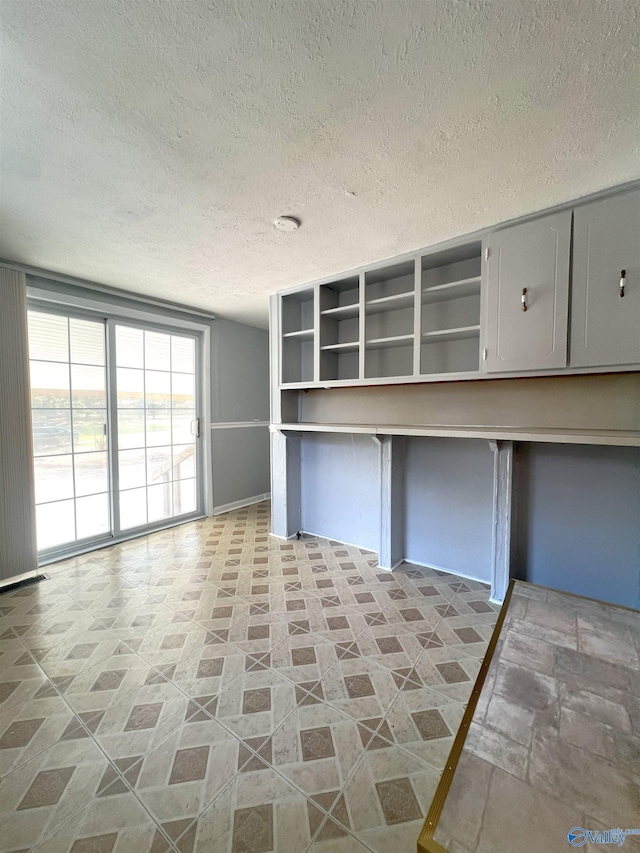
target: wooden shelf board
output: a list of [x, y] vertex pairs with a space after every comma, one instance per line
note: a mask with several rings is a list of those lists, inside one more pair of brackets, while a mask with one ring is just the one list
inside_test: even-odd
[[479, 295], [481, 278], [478, 276], [434, 286], [422, 288], [422, 300], [423, 304], [432, 302], [452, 300], [472, 295]]
[[358, 350], [359, 346], [359, 341], [353, 341], [322, 346], [320, 351], [337, 352], [354, 352]]
[[359, 303], [341, 306], [321, 311], [321, 316], [336, 317], [339, 319], [345, 319], [358, 316], [359, 312]]
[[368, 349], [380, 349], [407, 346], [412, 345], [414, 337], [413, 333], [406, 335], [401, 335], [367, 340], [364, 346]]
[[603, 445], [640, 447], [640, 431], [559, 429], [545, 428], [530, 428], [499, 426], [414, 425], [410, 426], [391, 425], [300, 423], [271, 424], [271, 431], [320, 432], [367, 434], [375, 436], [392, 435], [468, 438], [492, 440], [508, 440], [532, 442]]
[[446, 329], [423, 333], [421, 339], [423, 343], [433, 343], [451, 341], [455, 341], [477, 337], [479, 336], [480, 328], [479, 324], [471, 326], [451, 329]]
[[314, 334], [314, 330], [312, 329], [307, 329], [284, 333], [282, 337], [285, 339], [295, 339], [303, 341], [309, 341], [313, 339]]
[[402, 293], [366, 301], [365, 304], [365, 310], [367, 314], [373, 314], [386, 312], [412, 306], [414, 301], [414, 291], [408, 291]]

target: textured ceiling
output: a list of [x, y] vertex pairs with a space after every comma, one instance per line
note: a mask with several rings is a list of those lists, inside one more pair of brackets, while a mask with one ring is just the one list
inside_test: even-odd
[[[423, 246], [640, 176], [639, 0], [378, 0], [0, 0], [2, 115], [0, 257], [213, 310], [226, 317], [266, 326], [267, 293]], [[278, 233], [271, 223], [279, 213], [299, 216], [303, 227], [295, 234]]]

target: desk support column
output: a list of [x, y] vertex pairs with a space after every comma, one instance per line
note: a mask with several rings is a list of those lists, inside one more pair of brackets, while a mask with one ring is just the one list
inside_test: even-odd
[[299, 434], [287, 433], [277, 429], [271, 431], [271, 478], [272, 512], [271, 531], [273, 535], [283, 539], [293, 538], [301, 528], [301, 442]]
[[405, 441], [403, 436], [382, 436], [374, 438], [380, 446], [380, 505], [381, 509], [380, 528], [379, 564], [382, 569], [393, 570], [404, 558], [404, 475]]
[[504, 599], [509, 581], [512, 515], [513, 479], [513, 441], [488, 441], [494, 455], [493, 512], [492, 533], [492, 555], [491, 600], [500, 604]]

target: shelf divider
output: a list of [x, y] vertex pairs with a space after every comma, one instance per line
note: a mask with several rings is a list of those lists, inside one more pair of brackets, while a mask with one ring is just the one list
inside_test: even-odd
[[348, 352], [357, 352], [359, 345], [359, 341], [352, 341], [350, 342], [346, 342], [340, 343], [321, 346], [321, 351]]
[[313, 327], [308, 329], [298, 330], [297, 331], [289, 332], [283, 334], [283, 338], [288, 339], [297, 339], [303, 341], [309, 341], [313, 339], [314, 333]]
[[408, 346], [412, 345], [414, 338], [413, 332], [412, 334], [385, 337], [367, 340], [365, 342], [365, 346], [370, 349], [374, 349], [389, 348], [401, 346]]
[[452, 341], [462, 340], [470, 338], [479, 337], [480, 324], [471, 326], [425, 332], [422, 335], [422, 342], [426, 343]]
[[366, 301], [366, 310], [368, 314], [379, 313], [392, 310], [398, 310], [404, 307], [411, 307], [414, 300], [414, 290]]
[[460, 298], [472, 295], [478, 295], [480, 292], [481, 276], [472, 277], [429, 287], [422, 288], [422, 304]]
[[359, 310], [359, 303], [353, 303], [355, 304], [346, 305], [328, 309], [321, 311], [321, 316], [336, 317], [340, 319], [345, 319], [358, 316]]

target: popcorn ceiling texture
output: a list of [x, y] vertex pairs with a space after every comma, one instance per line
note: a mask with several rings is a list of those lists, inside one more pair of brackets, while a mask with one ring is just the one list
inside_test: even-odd
[[[251, 0], [4, 0], [0, 3], [2, 110], [0, 257], [213, 310], [236, 321], [267, 325], [267, 293], [420, 247], [640, 176], [640, 65], [639, 60], [640, 2], [633, 0]], [[280, 213], [300, 217], [303, 226], [295, 235], [278, 232], [271, 223]]]

